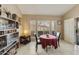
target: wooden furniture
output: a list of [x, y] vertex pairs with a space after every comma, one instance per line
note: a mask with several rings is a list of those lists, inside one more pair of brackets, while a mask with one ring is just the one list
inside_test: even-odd
[[29, 35], [27, 36], [20, 36], [20, 43], [22, 44], [26, 44], [30, 42], [31, 42], [31, 36]]
[[38, 45], [42, 44], [41, 43], [40, 41], [37, 37], [37, 34], [35, 32], [34, 34], [36, 42], [36, 51], [37, 53]]

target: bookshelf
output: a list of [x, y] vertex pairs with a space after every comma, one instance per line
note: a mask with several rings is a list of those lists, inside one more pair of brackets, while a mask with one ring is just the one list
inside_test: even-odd
[[[9, 54], [12, 54], [12, 55], [16, 53], [16, 45], [19, 42], [19, 32], [18, 29], [19, 29], [19, 23], [21, 23], [18, 21], [20, 18], [16, 14], [12, 14], [13, 13], [7, 12], [7, 10], [5, 12], [0, 4], [0, 55], [9, 55]], [[15, 15], [13, 16], [13, 15]], [[15, 17], [14, 17], [15, 16]], [[13, 50], [14, 49], [14, 50]], [[12, 50], [12, 51], [11, 50]]]

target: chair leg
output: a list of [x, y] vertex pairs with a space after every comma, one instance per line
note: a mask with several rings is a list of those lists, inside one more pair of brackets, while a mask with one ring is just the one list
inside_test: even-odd
[[36, 43], [36, 51], [37, 53], [38, 46]]
[[58, 45], [60, 48], [60, 44], [58, 40]]

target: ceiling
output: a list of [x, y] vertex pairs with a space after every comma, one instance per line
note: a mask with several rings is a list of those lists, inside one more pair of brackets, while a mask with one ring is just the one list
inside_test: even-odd
[[17, 5], [21, 11], [23, 15], [24, 14], [28, 14], [39, 15], [50, 15], [59, 16], [64, 14], [74, 7], [76, 5], [72, 4], [20, 4], [18, 5]]

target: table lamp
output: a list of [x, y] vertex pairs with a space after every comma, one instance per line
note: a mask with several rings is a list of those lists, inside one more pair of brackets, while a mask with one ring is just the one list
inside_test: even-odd
[[24, 30], [23, 34], [25, 37], [28, 33], [28, 31], [26, 30]]

